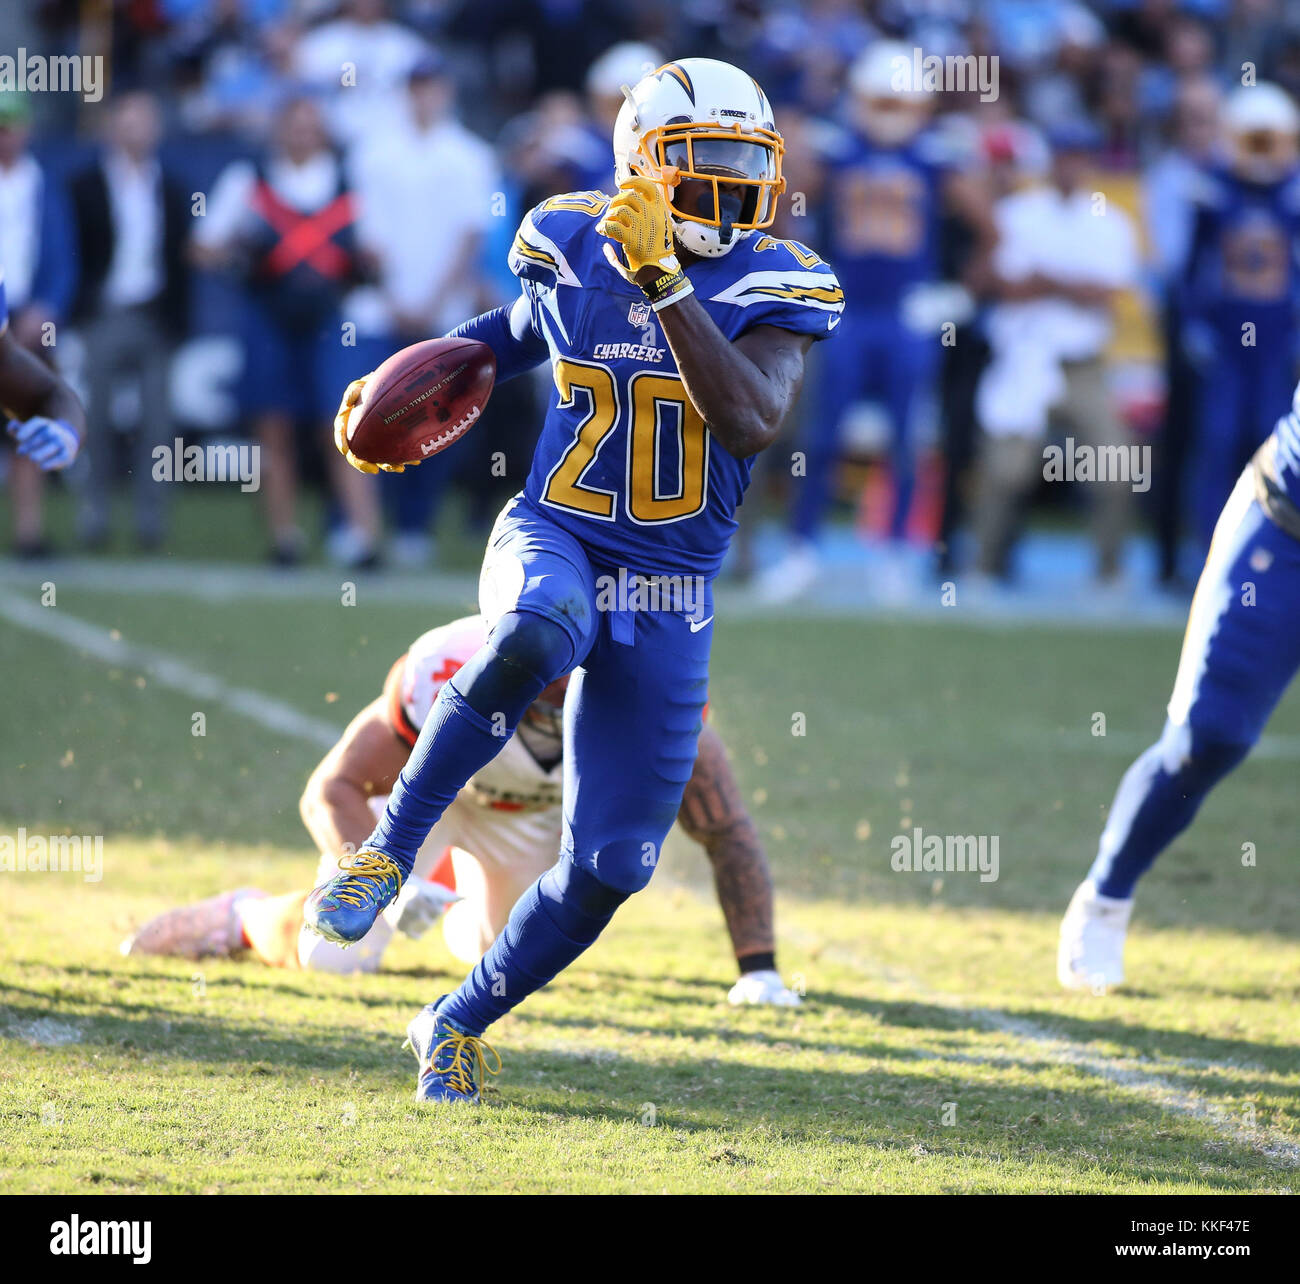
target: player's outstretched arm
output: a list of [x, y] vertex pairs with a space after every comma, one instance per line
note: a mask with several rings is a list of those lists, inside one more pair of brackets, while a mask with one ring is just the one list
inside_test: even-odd
[[485, 343], [493, 351], [497, 365], [495, 382], [499, 383], [533, 369], [548, 358], [547, 343], [532, 329], [531, 312], [527, 299], [521, 294], [511, 303], [481, 314], [459, 325], [446, 336], [453, 339], [470, 339]]
[[686, 833], [705, 848], [712, 866], [716, 890], [737, 958], [742, 961], [754, 955], [771, 955], [775, 949], [773, 918], [773, 885], [765, 853], [755, 826], [746, 810], [723, 743], [716, 730], [706, 724], [700, 735], [695, 766], [685, 789], [678, 819]]
[[[512, 303], [481, 314], [461, 324], [444, 337], [481, 341], [493, 350], [497, 365], [495, 379], [498, 384], [534, 368], [547, 358], [547, 344], [531, 329], [531, 315], [527, 300], [521, 296]], [[359, 405], [371, 373], [351, 381], [345, 390], [334, 423], [335, 446], [349, 464], [361, 472], [372, 475], [382, 471], [405, 472], [406, 464], [377, 464], [361, 459], [351, 450], [349, 424], [352, 413]]]
[[7, 429], [18, 445], [18, 451], [46, 471], [65, 467], [74, 460], [85, 437], [85, 416], [80, 401], [69, 386], [15, 340], [7, 330], [0, 334], [0, 404], [12, 419]]
[[386, 716], [384, 697], [379, 697], [354, 718], [336, 745], [325, 756], [310, 777], [300, 800], [300, 816], [321, 853], [337, 860], [360, 849], [374, 828], [374, 815], [369, 806], [369, 798], [390, 792], [409, 756], [409, 748], [397, 737]]

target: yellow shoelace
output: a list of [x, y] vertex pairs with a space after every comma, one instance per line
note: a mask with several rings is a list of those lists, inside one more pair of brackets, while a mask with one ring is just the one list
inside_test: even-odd
[[362, 908], [366, 903], [367, 882], [377, 883], [390, 877], [400, 886], [403, 875], [401, 868], [390, 858], [376, 851], [362, 850], [354, 855], [343, 857], [339, 862], [339, 871], [348, 875], [335, 892], [336, 899], [357, 908]]
[[[449, 1044], [452, 1049], [452, 1061], [449, 1069], [437, 1071], [447, 1075], [449, 1084], [454, 1090], [469, 1095], [474, 1089], [473, 1070], [476, 1065], [481, 1074], [498, 1075], [501, 1070], [501, 1059], [496, 1050], [479, 1038], [454, 1031], [434, 1045], [430, 1053], [429, 1068], [436, 1069], [439, 1052]], [[483, 1052], [489, 1052], [496, 1062], [495, 1068], [488, 1067]]]

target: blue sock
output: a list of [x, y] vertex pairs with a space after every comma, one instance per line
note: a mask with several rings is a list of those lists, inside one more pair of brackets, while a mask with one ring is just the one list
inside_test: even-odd
[[389, 855], [408, 875], [429, 832], [467, 781], [502, 750], [513, 727], [506, 735], [494, 734], [492, 721], [475, 711], [449, 681], [439, 692], [413, 750], [390, 795], [385, 812], [365, 845]]
[[440, 1004], [438, 1012], [471, 1035], [480, 1035], [491, 1024], [566, 968], [595, 941], [629, 893], [607, 887], [565, 855], [530, 887], [517, 902], [502, 933], [457, 990]]
[[547, 685], [572, 665], [576, 648], [573, 639], [555, 622], [526, 611], [515, 611], [501, 617], [490, 639], [440, 690], [404, 769], [389, 797], [385, 813], [365, 845], [390, 856], [408, 876], [427, 834], [471, 777], [498, 754], [511, 737], [526, 709]]
[[1158, 856], [1191, 822], [1209, 790], [1248, 754], [1250, 745], [1222, 742], [1194, 745], [1172, 773], [1165, 764], [1171, 755], [1167, 737], [1146, 750], [1130, 767], [1118, 788], [1097, 857], [1088, 875], [1102, 896], [1126, 899], [1132, 896], [1137, 882]]

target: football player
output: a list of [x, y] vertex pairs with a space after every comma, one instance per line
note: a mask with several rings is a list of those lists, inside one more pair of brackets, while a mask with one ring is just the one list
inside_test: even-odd
[[[124, 953], [188, 957], [231, 956], [247, 951], [267, 965], [339, 972], [376, 971], [396, 930], [418, 939], [440, 916], [450, 952], [467, 964], [475, 963], [498, 935], [519, 895], [554, 863], [561, 835], [562, 707], [567, 677], [550, 684], [529, 707], [502, 753], [476, 773], [428, 834], [403, 891], [357, 946], [346, 950], [302, 926], [308, 888], [274, 896], [246, 887], [163, 913], [139, 929], [122, 947]], [[480, 616], [454, 621], [422, 635], [391, 669], [382, 695], [361, 711], [312, 774], [299, 805], [304, 822], [322, 854], [319, 878], [330, 878], [344, 854], [356, 851], [370, 833], [443, 684], [480, 650], [487, 633]], [[799, 1005], [799, 996], [784, 986], [776, 969], [771, 880], [762, 844], [741, 799], [722, 741], [706, 724], [678, 817], [682, 829], [706, 849], [741, 975], [728, 996], [733, 1004]]]
[[1208, 792], [1247, 756], [1300, 664], [1300, 390], [1296, 388], [1290, 413], [1282, 417], [1241, 475], [1219, 517], [1191, 608], [1163, 735], [1130, 766], [1115, 795], [1092, 869], [1072, 898], [1060, 928], [1057, 977], [1065, 987], [1102, 993], [1124, 981], [1123, 949], [1137, 881], [1193, 818]]
[[78, 455], [85, 433], [84, 409], [72, 389], [47, 366], [27, 351], [11, 334], [3, 277], [0, 273], [0, 405], [8, 415], [7, 432], [14, 442], [18, 454], [29, 459], [44, 472], [60, 470], [70, 465]]
[[925, 319], [935, 308], [927, 301], [940, 277], [940, 225], [946, 209], [959, 213], [986, 238], [991, 237], [989, 209], [970, 179], [953, 168], [949, 151], [929, 127], [933, 99], [921, 86], [899, 87], [899, 68], [912, 65], [912, 48], [893, 41], [876, 41], [854, 63], [848, 71], [845, 129], [829, 150], [826, 189], [830, 251], [849, 296], [841, 338], [824, 359], [815, 412], [808, 417], [801, 445], [806, 455], [806, 471], [791, 511], [790, 548], [763, 573], [756, 587], [761, 600], [774, 604], [790, 601], [812, 586], [821, 571], [817, 544], [833, 494], [833, 483], [850, 408], [865, 396], [879, 397], [891, 425], [890, 465], [894, 494], [888, 537], [898, 543], [906, 538], [916, 484], [915, 408], [937, 375], [942, 348], [937, 340], [938, 325]]
[[[487, 1027], [565, 969], [596, 939], [622, 902], [649, 882], [694, 764], [707, 688], [713, 617], [712, 583], [726, 552], [755, 455], [772, 443], [800, 386], [810, 343], [832, 333], [843, 309], [843, 294], [831, 269], [810, 248], [767, 235], [782, 189], [782, 143], [763, 89], [740, 68], [705, 58], [665, 63], [628, 90], [613, 133], [618, 193], [580, 192], [550, 198], [524, 216], [509, 259], [523, 291], [516, 302], [470, 320], [452, 333], [492, 347], [500, 381], [548, 362], [556, 385], [525, 487], [503, 510], [490, 537], [480, 590], [488, 641], [442, 688], [373, 834], [306, 902], [306, 924], [338, 943], [358, 942], [399, 893], [429, 832], [471, 777], [497, 755], [527, 708], [557, 676], [573, 671], [564, 716], [564, 829], [556, 863], [523, 893], [494, 944], [456, 990], [427, 1006], [407, 1028], [419, 1065], [418, 1100], [477, 1102]], [[336, 429], [342, 449], [363, 380], [347, 390]], [[606, 592], [611, 584], [637, 586], [631, 594]]]
[[1294, 379], [1300, 302], [1300, 269], [1294, 248], [1300, 233], [1300, 111], [1279, 85], [1264, 83], [1235, 89], [1225, 102], [1223, 114], [1229, 149], [1229, 163], [1206, 174], [1197, 190], [1192, 239], [1184, 274], [1185, 346], [1200, 375], [1199, 418], [1192, 473], [1193, 508], [1202, 551], [1206, 549], [1233, 480], [1268, 434], [1279, 407], [1285, 404]]

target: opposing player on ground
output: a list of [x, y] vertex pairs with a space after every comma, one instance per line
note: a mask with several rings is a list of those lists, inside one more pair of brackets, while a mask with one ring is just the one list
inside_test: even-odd
[[[492, 947], [456, 991], [428, 1006], [407, 1028], [420, 1065], [417, 1098], [434, 1101], [476, 1102], [485, 1028], [557, 975], [592, 944], [624, 899], [648, 884], [692, 769], [706, 696], [713, 617], [712, 584], [727, 548], [755, 454], [771, 444], [800, 386], [808, 346], [832, 332], [843, 310], [843, 294], [830, 268], [804, 246], [766, 236], [782, 188], [780, 139], [767, 98], [751, 76], [723, 62], [690, 58], [665, 65], [630, 88], [614, 130], [618, 194], [576, 193], [547, 200], [524, 217], [509, 260], [523, 288], [515, 303], [473, 319], [453, 332], [491, 345], [501, 380], [549, 361], [556, 386], [524, 491], [498, 517], [485, 560], [479, 604], [490, 627], [488, 642], [441, 690], [379, 824], [361, 851], [307, 899], [305, 922], [339, 944], [360, 940], [399, 892], [429, 831], [469, 779], [497, 754], [535, 697], [557, 676], [573, 671], [564, 717], [564, 828], [557, 863], [524, 892]], [[655, 610], [601, 600], [606, 585], [628, 581], [678, 590]], [[353, 385], [344, 399], [343, 422], [361, 390]]]
[[9, 331], [9, 317], [3, 279], [0, 274], [0, 405], [6, 413], [7, 432], [14, 442], [19, 455], [29, 458], [44, 472], [64, 469], [75, 460], [85, 435], [84, 410], [72, 389], [50, 369], [15, 341]]
[[[441, 916], [446, 943], [456, 958], [473, 965], [492, 944], [521, 893], [554, 863], [561, 836], [562, 708], [566, 678], [545, 689], [525, 712], [510, 743], [469, 781], [424, 841], [404, 889], [359, 944], [347, 950], [307, 930], [301, 921], [308, 888], [273, 896], [245, 887], [158, 915], [122, 946], [126, 954], [159, 954], [193, 958], [247, 953], [271, 966], [341, 972], [376, 971], [396, 931], [418, 939]], [[427, 632], [392, 666], [382, 695], [361, 711], [311, 775], [299, 805], [303, 819], [321, 853], [320, 880], [332, 877], [345, 854], [356, 851], [366, 839], [419, 734], [441, 686], [483, 646], [487, 632], [480, 617], [468, 617]], [[733, 1004], [799, 1005], [799, 996], [784, 986], [776, 969], [771, 878], [761, 841], [744, 807], [720, 736], [706, 724], [678, 818], [683, 830], [706, 849], [741, 975], [728, 996]]]
[[1101, 992], [1124, 981], [1123, 949], [1137, 881], [1193, 818], [1209, 790], [1246, 758], [1300, 665], [1300, 388], [1296, 389], [1290, 413], [1282, 417], [1240, 477], [1219, 518], [1189, 615], [1180, 661], [1163, 734], [1126, 772], [1112, 805], [1093, 866], [1072, 899], [1059, 931], [1058, 978], [1065, 987]]

